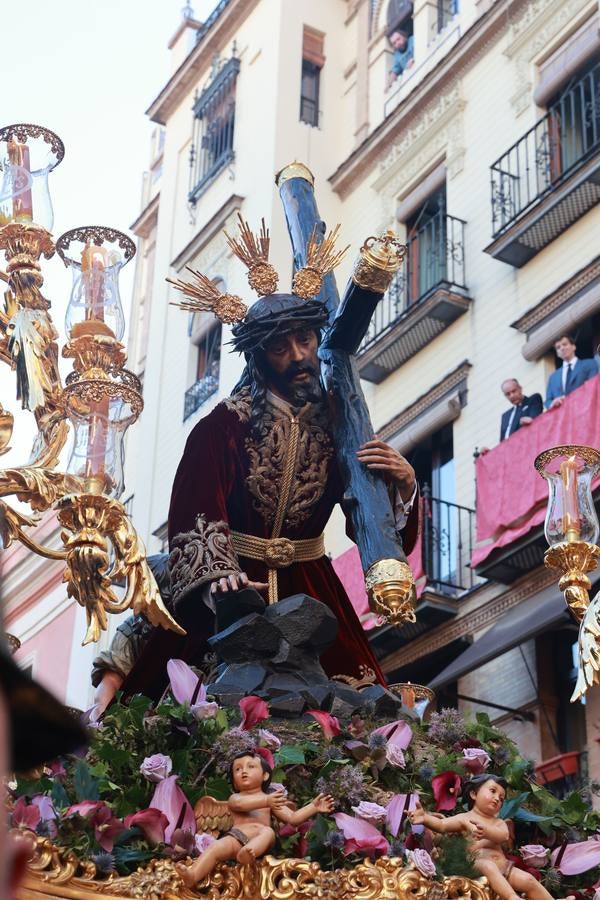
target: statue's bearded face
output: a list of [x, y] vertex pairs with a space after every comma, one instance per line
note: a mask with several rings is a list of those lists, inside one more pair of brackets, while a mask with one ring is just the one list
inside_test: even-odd
[[318, 337], [314, 329], [301, 327], [284, 335], [273, 337], [267, 344], [264, 351], [265, 375], [268, 386], [276, 393], [295, 405], [303, 405], [307, 402], [315, 402], [319, 400], [322, 393], [319, 377], [319, 364], [317, 355]]

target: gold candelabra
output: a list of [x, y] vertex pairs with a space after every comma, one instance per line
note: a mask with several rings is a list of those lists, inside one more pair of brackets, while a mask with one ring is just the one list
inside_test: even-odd
[[[17, 124], [0, 129], [0, 249], [5, 253], [6, 269], [0, 276], [7, 286], [0, 318], [0, 358], [16, 372], [18, 401], [34, 416], [38, 428], [30, 460], [26, 465], [0, 470], [0, 498], [12, 495], [31, 507], [32, 514], [23, 514], [0, 499], [0, 540], [5, 548], [16, 540], [41, 556], [64, 561], [67, 593], [86, 609], [88, 627], [83, 643], [95, 642], [107, 625], [107, 615], [129, 609], [145, 615], [151, 623], [184, 633], [164, 605], [145, 556], [145, 550], [119, 499], [123, 491], [123, 441], [126, 429], [137, 419], [143, 407], [139, 378], [125, 368], [126, 354], [122, 341], [125, 325], [118, 287], [119, 270], [133, 258], [136, 247], [128, 237], [115, 229], [92, 226], [67, 231], [55, 243], [51, 234], [53, 216], [48, 185], [48, 175], [64, 159], [64, 145], [55, 134], [37, 125]], [[42, 295], [41, 257], [50, 260], [56, 251], [73, 275], [73, 285], [66, 316], [67, 339], [61, 354], [73, 360], [73, 369], [62, 386], [58, 365], [58, 334], [50, 315], [50, 302]], [[63, 549], [55, 550], [38, 544], [27, 531], [49, 509], [55, 509], [63, 530]], [[13, 415], [0, 407], [0, 454], [8, 452], [14, 424]], [[65, 472], [58, 471], [59, 458], [71, 432], [74, 442]], [[111, 583], [124, 579], [126, 587], [122, 600], [116, 596]]]
[[558, 569], [562, 573], [558, 583], [571, 613], [580, 626], [578, 644], [578, 675], [571, 702], [582, 698], [590, 686], [600, 683], [600, 592], [590, 601], [591, 582], [587, 574], [597, 568], [600, 551], [598, 544], [600, 529], [592, 494], [594, 482], [600, 472], [600, 451], [589, 447], [574, 445], [563, 445], [545, 451], [535, 459], [535, 468], [548, 482], [549, 498], [545, 522], [545, 535], [550, 546], [545, 555], [545, 566]]

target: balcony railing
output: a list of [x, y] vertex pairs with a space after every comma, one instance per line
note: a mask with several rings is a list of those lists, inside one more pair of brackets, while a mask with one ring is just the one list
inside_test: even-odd
[[183, 421], [185, 421], [190, 416], [211, 396], [218, 390], [219, 384], [219, 370], [217, 366], [216, 372], [211, 373], [204, 376], [198, 380], [185, 392]]
[[562, 182], [595, 153], [600, 150], [600, 63], [582, 77], [555, 103], [550, 106], [546, 115], [540, 120], [491, 166], [492, 231], [495, 239], [530, 208]]
[[474, 542], [475, 510], [457, 504], [431, 497], [429, 486], [425, 484], [422, 488], [423, 505], [422, 542], [423, 566], [428, 586], [442, 594], [453, 596], [472, 589], [481, 579], [477, 579], [469, 565]]
[[443, 213], [438, 213], [407, 241], [408, 250], [404, 265], [392, 281], [386, 295], [377, 307], [368, 331], [359, 349], [359, 354], [366, 350], [412, 310], [420, 302], [441, 286], [465, 289], [464, 252], [464, 221]]
[[235, 119], [235, 86], [240, 67], [240, 60], [233, 56], [225, 61], [215, 60], [214, 69], [208, 84], [194, 101], [194, 134], [189, 156], [190, 174], [188, 200], [193, 205], [219, 172], [234, 159], [233, 147]]

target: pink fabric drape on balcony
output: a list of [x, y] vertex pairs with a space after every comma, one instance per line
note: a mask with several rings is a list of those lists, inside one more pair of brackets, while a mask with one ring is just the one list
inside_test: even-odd
[[522, 428], [476, 461], [477, 500], [476, 509], [476, 546], [471, 559], [472, 567], [482, 563], [495, 549], [506, 546], [527, 534], [530, 530], [544, 521], [548, 494], [546, 482], [534, 469], [535, 457], [544, 450], [563, 444], [579, 444], [600, 448], [600, 377], [596, 376], [567, 397], [563, 406], [543, 413], [528, 426]]
[[[364, 583], [364, 577], [357, 547], [355, 545], [331, 561], [333, 566], [344, 587], [365, 630], [371, 630], [383, 622], [370, 611]], [[426, 580], [422, 562], [422, 520], [423, 510], [421, 506], [421, 517], [419, 525], [419, 531], [415, 547], [407, 559], [414, 576], [417, 589], [417, 597], [419, 597], [424, 589]]]

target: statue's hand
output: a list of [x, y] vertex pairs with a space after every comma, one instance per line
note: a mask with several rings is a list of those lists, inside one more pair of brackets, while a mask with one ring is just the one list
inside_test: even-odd
[[252, 588], [260, 592], [268, 589], [268, 583], [256, 582], [250, 580], [245, 572], [229, 575], [211, 583], [210, 589], [211, 594], [222, 593], [240, 590], [244, 588]]
[[416, 481], [414, 469], [402, 455], [388, 444], [378, 439], [374, 439], [363, 444], [357, 452], [357, 458], [371, 470], [379, 470], [388, 481], [394, 483], [398, 488], [403, 501], [407, 502], [411, 498], [414, 491]]

